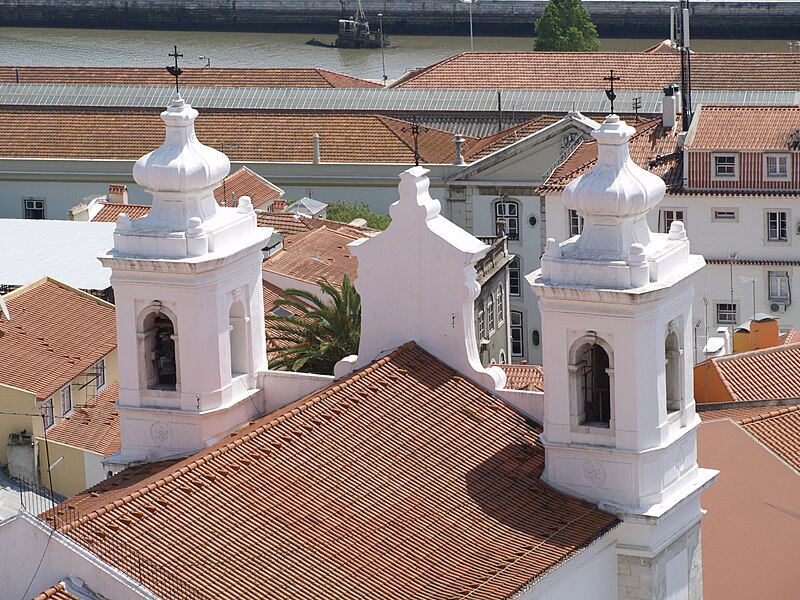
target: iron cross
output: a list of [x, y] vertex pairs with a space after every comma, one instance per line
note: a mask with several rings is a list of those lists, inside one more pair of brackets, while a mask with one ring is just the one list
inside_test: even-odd
[[611, 103], [611, 113], [614, 114], [614, 101], [616, 97], [616, 94], [614, 90], [614, 81], [619, 81], [621, 77], [616, 77], [615, 78], [613, 68], [610, 72], [610, 76], [604, 77], [603, 78], [604, 81], [610, 81], [610, 90], [606, 90], [605, 93]]
[[[415, 165], [419, 166], [420, 161], [420, 157], [418, 143], [420, 131], [420, 127], [418, 123], [412, 121], [410, 129], [410, 132], [413, 138], [414, 142], [414, 153]], [[401, 131], [405, 132], [409, 131], [406, 127], [402, 127]], [[425, 127], [421, 128], [426, 132], [430, 130]]]
[[169, 73], [175, 78], [176, 86], [176, 93], [180, 94], [179, 85], [179, 77], [183, 71], [179, 68], [178, 63], [178, 58], [182, 58], [184, 56], [177, 52], [177, 46], [174, 46], [174, 52], [169, 54], [169, 56], [174, 58], [174, 66], [167, 66], [166, 68]]

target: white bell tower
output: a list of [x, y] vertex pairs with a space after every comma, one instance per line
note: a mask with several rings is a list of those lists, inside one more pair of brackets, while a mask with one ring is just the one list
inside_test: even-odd
[[683, 223], [674, 221], [668, 234], [652, 234], [644, 216], [661, 201], [666, 189], [661, 178], [638, 167], [629, 157], [628, 141], [635, 130], [611, 114], [593, 134], [599, 145], [597, 166], [571, 183], [564, 191], [564, 203], [584, 218], [583, 233], [560, 244], [548, 238], [541, 269], [526, 277], [539, 298], [543, 327], [543, 367], [546, 380], [543, 443], [546, 449], [545, 479], [555, 487], [596, 502], [623, 520], [618, 548], [620, 598], [687, 599], [702, 599], [699, 524], [702, 513], [698, 494], [714, 480], [717, 472], [698, 468], [696, 460], [696, 430], [699, 424], [692, 393], [692, 277], [705, 263], [701, 256], [691, 255]]
[[257, 372], [267, 368], [261, 275], [262, 249], [272, 230], [257, 227], [257, 219], [249, 198], [241, 197], [238, 208], [219, 208], [212, 193], [231, 168], [227, 156], [198, 142], [193, 125], [199, 113], [176, 95], [161, 116], [166, 126], [165, 144], [139, 159], [133, 168], [134, 179], [154, 196], [149, 215], [131, 222], [127, 214], [120, 214], [114, 236], [114, 248], [99, 258], [111, 270], [116, 303], [120, 374], [119, 410], [122, 430], [122, 450], [108, 462], [123, 465], [192, 453], [211, 444], [245, 424], [261, 410], [261, 391], [257, 389]]

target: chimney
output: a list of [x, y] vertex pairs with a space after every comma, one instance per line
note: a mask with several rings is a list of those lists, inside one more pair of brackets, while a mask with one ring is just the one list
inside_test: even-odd
[[455, 147], [455, 157], [452, 165], [461, 166], [466, 164], [462, 154], [462, 144], [466, 141], [461, 134], [457, 134], [453, 140]]
[[118, 184], [110, 184], [108, 188], [108, 202], [116, 204], [128, 204], [128, 190], [126, 185]]
[[273, 201], [272, 208], [274, 212], [283, 212], [286, 207], [286, 200], [283, 198], [278, 198]]
[[320, 164], [320, 137], [318, 133], [314, 133], [312, 137], [313, 149], [313, 164]]
[[673, 84], [664, 88], [664, 96], [662, 101], [663, 123], [663, 128], [673, 128], [676, 126], [677, 102], [677, 86]]

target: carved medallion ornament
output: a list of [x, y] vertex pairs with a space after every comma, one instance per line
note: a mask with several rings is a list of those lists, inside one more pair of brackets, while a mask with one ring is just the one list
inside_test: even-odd
[[602, 464], [594, 460], [584, 462], [582, 470], [584, 479], [591, 485], [596, 487], [602, 485], [606, 479], [606, 471]]
[[156, 445], [161, 446], [168, 441], [171, 435], [171, 427], [168, 423], [156, 422], [151, 425], [151, 436]]

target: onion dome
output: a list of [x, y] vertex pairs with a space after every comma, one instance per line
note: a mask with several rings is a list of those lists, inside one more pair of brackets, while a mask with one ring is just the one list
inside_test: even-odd
[[230, 161], [224, 154], [199, 142], [194, 132], [194, 124], [199, 112], [194, 109], [179, 96], [175, 96], [161, 116], [166, 126], [166, 135], [164, 144], [155, 150], [141, 157], [134, 165], [133, 174], [135, 181], [151, 192], [196, 192], [217, 185], [230, 172]]

